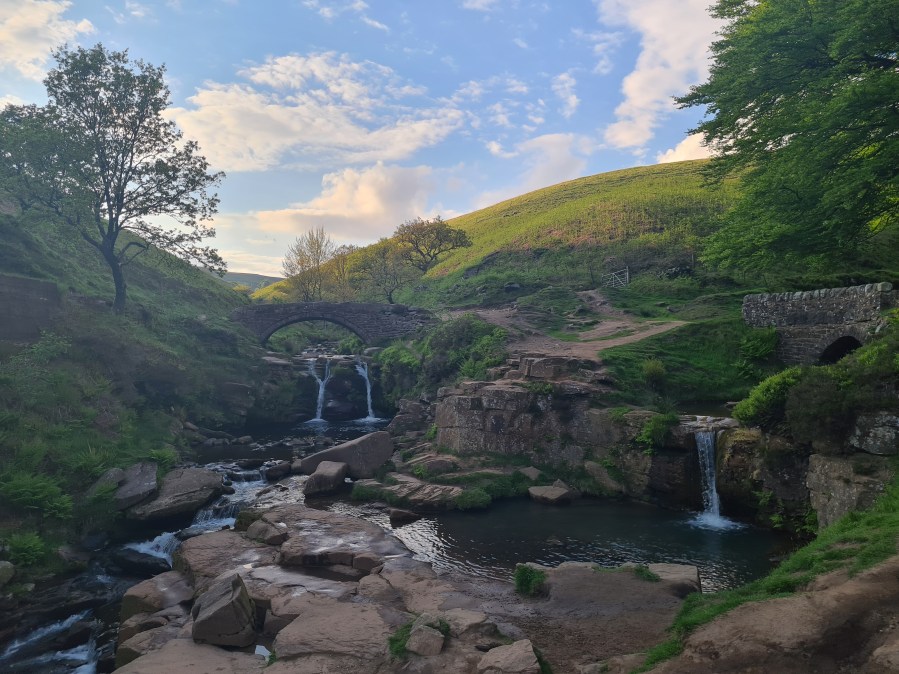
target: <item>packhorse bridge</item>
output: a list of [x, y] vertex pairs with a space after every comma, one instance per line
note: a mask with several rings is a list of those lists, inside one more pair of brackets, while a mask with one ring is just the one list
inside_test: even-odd
[[338, 324], [353, 332], [365, 343], [375, 343], [405, 336], [436, 322], [436, 317], [427, 310], [395, 304], [360, 303], [303, 302], [297, 303], [253, 305], [239, 308], [231, 314], [231, 320], [243, 325], [253, 332], [263, 344], [275, 332], [281, 328], [299, 322], [318, 320]]
[[744, 321], [753, 328], [775, 327], [779, 335], [777, 354], [784, 364], [826, 364], [835, 362], [868, 341], [883, 325], [882, 311], [899, 306], [899, 291], [894, 291], [891, 283], [878, 283], [858, 286], [787, 293], [746, 295], [743, 300], [742, 313]]

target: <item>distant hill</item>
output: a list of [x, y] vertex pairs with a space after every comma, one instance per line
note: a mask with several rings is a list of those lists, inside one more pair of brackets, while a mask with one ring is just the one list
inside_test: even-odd
[[259, 274], [242, 272], [232, 272], [228, 271], [222, 278], [233, 285], [245, 285], [252, 289], [258, 289], [283, 280], [283, 277], [268, 276]]

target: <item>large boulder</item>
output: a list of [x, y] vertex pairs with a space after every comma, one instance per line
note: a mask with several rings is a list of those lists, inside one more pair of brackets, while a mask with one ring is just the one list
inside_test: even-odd
[[170, 570], [171, 566], [167, 559], [131, 548], [123, 547], [110, 551], [109, 557], [120, 569], [139, 578], [148, 578]]
[[174, 556], [175, 567], [192, 579], [197, 589], [201, 591], [208, 587], [212, 581], [227, 572], [245, 565], [260, 565], [273, 564], [278, 551], [270, 546], [252, 541], [234, 531], [220, 530], [192, 538], [184, 542]]
[[194, 620], [192, 628], [192, 637], [195, 641], [223, 646], [246, 647], [255, 642], [255, 607], [240, 576], [235, 574], [211, 584], [195, 603], [191, 612]]
[[105, 488], [116, 487], [113, 496], [113, 504], [116, 510], [124, 510], [153, 496], [157, 493], [157, 464], [152, 462], [140, 462], [130, 466], [124, 470], [120, 468], [112, 468], [106, 471], [92, 486], [88, 491], [88, 497], [93, 496]]
[[882, 412], [881, 413], [860, 415], [849, 441], [850, 445], [857, 450], [877, 455], [894, 455], [899, 454], [899, 415]]
[[322, 461], [305, 483], [303, 489], [303, 493], [307, 496], [326, 493], [331, 493], [337, 491], [344, 486], [344, 480], [348, 471], [348, 465], [342, 462], [328, 461]]
[[130, 517], [141, 520], [162, 519], [192, 513], [223, 492], [222, 477], [218, 472], [202, 468], [184, 468], [172, 470], [164, 477], [158, 495], [152, 501], [132, 508], [129, 512]]
[[509, 645], [499, 646], [488, 651], [479, 662], [477, 668], [478, 674], [539, 674], [540, 670], [539, 664], [531, 641], [524, 638]]
[[117, 670], [117, 674], [172, 674], [178, 672], [190, 672], [190, 674], [251, 674], [257, 672], [261, 673], [267, 664], [264, 657], [248, 653], [229, 651], [209, 645], [195, 643], [188, 639], [178, 639], [170, 641], [160, 648]]
[[15, 567], [11, 562], [3, 560], [4, 561], [0, 561], [0, 588], [4, 587], [13, 577], [15, 574]]
[[389, 433], [385, 431], [377, 431], [321, 451], [303, 459], [300, 465], [301, 473], [312, 474], [323, 461], [343, 462], [347, 464], [349, 477], [355, 479], [370, 478], [374, 476], [377, 469], [389, 459], [393, 452], [393, 442]]
[[849, 512], [868, 508], [874, 503], [892, 479], [893, 473], [889, 458], [863, 454], [858, 454], [851, 457], [836, 457], [816, 454], [809, 457], [808, 470], [806, 481], [811, 504], [817, 514], [818, 523], [822, 528], [830, 525]]
[[122, 599], [120, 618], [122, 622], [139, 613], [153, 613], [180, 603], [190, 601], [193, 597], [193, 588], [185, 576], [177, 571], [168, 571], [129, 588]]

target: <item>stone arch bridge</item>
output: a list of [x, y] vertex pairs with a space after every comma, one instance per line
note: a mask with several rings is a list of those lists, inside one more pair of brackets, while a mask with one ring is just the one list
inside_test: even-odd
[[779, 336], [777, 351], [779, 357], [786, 365], [823, 363], [833, 363], [868, 341], [883, 325], [882, 311], [899, 306], [899, 292], [895, 291], [891, 283], [878, 283], [858, 286], [787, 293], [746, 295], [743, 300], [742, 313], [744, 321], [752, 327], [775, 327]]
[[303, 302], [295, 303], [252, 305], [239, 308], [231, 314], [231, 320], [245, 326], [257, 336], [264, 344], [272, 334], [281, 328], [299, 322], [319, 320], [338, 324], [354, 333], [365, 343], [376, 343], [404, 336], [437, 322], [436, 317], [427, 310], [396, 304], [358, 303]]

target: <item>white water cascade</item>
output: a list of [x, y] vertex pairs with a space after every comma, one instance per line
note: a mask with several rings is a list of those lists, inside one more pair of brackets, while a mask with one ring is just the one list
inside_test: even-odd
[[713, 529], [721, 529], [740, 528], [739, 524], [721, 516], [720, 511], [720, 502], [716, 487], [716, 430], [696, 431], [695, 436], [701, 475], [702, 495], [704, 511], [694, 519], [694, 524], [699, 527]]
[[380, 420], [374, 414], [372, 403], [372, 387], [369, 375], [368, 364], [360, 359], [357, 359], [355, 366], [357, 373], [362, 377], [365, 382], [367, 395], [367, 416], [361, 421], [376, 421]]
[[325, 398], [326, 387], [331, 378], [330, 365], [330, 360], [325, 358], [324, 377], [319, 377], [316, 367], [317, 363], [317, 359], [310, 359], [308, 362], [308, 369], [319, 385], [316, 408], [316, 416], [307, 423], [324, 423], [322, 416]]

